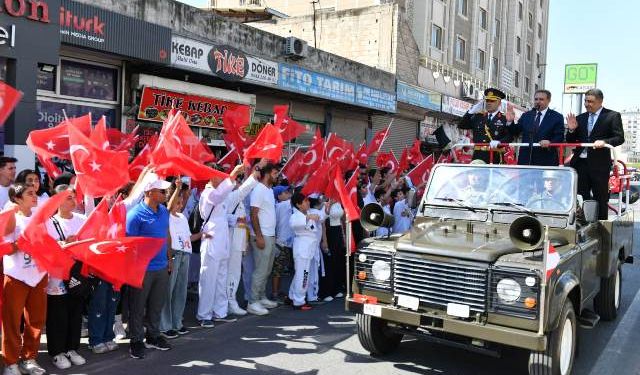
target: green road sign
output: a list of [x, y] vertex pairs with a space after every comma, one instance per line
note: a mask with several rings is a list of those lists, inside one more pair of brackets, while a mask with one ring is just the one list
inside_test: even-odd
[[564, 93], [569, 94], [581, 94], [591, 89], [596, 87], [597, 79], [597, 66], [596, 62], [591, 64], [569, 64], [565, 65]]

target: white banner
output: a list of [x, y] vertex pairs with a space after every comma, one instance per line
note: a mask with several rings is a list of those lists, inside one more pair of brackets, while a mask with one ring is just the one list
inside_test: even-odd
[[213, 47], [213, 46], [194, 40], [173, 35], [172, 42], [171, 65], [181, 67], [191, 70], [201, 71], [210, 74], [212, 73], [208, 63], [208, 56]]

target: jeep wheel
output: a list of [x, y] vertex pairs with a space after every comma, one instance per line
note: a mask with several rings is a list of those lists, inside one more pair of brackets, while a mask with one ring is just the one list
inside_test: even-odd
[[576, 318], [573, 306], [570, 301], [565, 301], [559, 320], [559, 325], [554, 331], [549, 334], [549, 340], [546, 352], [530, 352], [528, 367], [530, 375], [567, 375], [571, 373], [575, 357], [577, 340], [576, 333]]
[[356, 318], [359, 341], [363, 347], [373, 355], [383, 355], [388, 354], [396, 350], [399, 345], [403, 335], [392, 331], [384, 320], [369, 315], [357, 314]]
[[600, 291], [596, 296], [594, 300], [594, 308], [596, 313], [605, 321], [611, 321], [616, 319], [620, 303], [621, 296], [622, 276], [621, 264], [619, 260], [615, 273], [607, 278], [602, 278], [601, 281]]

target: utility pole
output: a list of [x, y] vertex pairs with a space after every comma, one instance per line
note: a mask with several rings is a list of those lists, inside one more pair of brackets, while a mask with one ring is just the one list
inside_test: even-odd
[[319, 3], [319, 0], [313, 0], [315, 1], [311, 1], [311, 3], [313, 7], [313, 24], [314, 42], [314, 48], [317, 48], [317, 45], [316, 40], [317, 42], [316, 33], [316, 4]]

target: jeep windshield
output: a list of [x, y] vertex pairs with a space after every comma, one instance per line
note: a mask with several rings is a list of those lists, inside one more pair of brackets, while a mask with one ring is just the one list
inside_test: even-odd
[[432, 171], [422, 205], [433, 206], [449, 206], [458, 209], [465, 208], [469, 211], [478, 210], [502, 210], [559, 214], [567, 214], [572, 208], [575, 200], [576, 180], [575, 174], [570, 168], [556, 167], [544, 167], [481, 165], [439, 164]]

